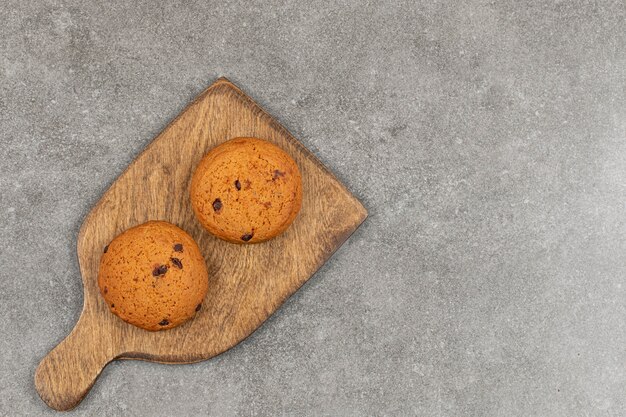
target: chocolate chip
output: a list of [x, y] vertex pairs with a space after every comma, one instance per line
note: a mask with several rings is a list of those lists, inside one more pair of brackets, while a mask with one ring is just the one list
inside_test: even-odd
[[274, 170], [273, 175], [272, 181], [273, 180], [275, 180], [279, 178], [280, 177], [284, 177], [286, 173], [279, 170]]
[[170, 323], [169, 322], [167, 319], [163, 319], [162, 321], [158, 323], [161, 326], [166, 326]]
[[163, 275], [167, 272], [168, 268], [168, 266], [166, 265], [162, 265], [155, 267], [152, 273], [155, 277], [162, 275]]
[[104, 248], [103, 253], [107, 253], [109, 246], [110, 245], [106, 245]]
[[195, 310], [197, 312], [201, 309], [202, 305], [203, 304], [198, 304]]
[[234, 183], [235, 186], [238, 191], [241, 190], [241, 184], [239, 180], [237, 179]]
[[218, 197], [217, 200], [216, 198], [212, 204], [213, 208], [215, 212], [219, 212], [222, 208], [222, 203], [220, 199]]
[[115, 304], [111, 304], [111, 308], [114, 308], [115, 306]]
[[178, 243], [174, 245], [173, 248], [175, 252], [183, 252], [183, 245], [180, 243]]
[[103, 290], [103, 293], [106, 294], [108, 293], [108, 288], [105, 286]]
[[253, 235], [253, 233], [248, 233], [250, 234], [245, 234], [241, 236], [241, 239], [246, 242], [252, 239]]
[[184, 268], [183, 267], [181, 260], [177, 258], [171, 258], [171, 261], [173, 265], [180, 269]]

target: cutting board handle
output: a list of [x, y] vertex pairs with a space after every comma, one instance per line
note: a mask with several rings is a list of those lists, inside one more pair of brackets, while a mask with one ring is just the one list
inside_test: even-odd
[[63, 411], [72, 409], [79, 403], [92, 387], [104, 367], [118, 355], [112, 349], [111, 337], [102, 337], [102, 329], [96, 328], [97, 322], [90, 320], [83, 314], [70, 334], [41, 360], [35, 373], [35, 386], [42, 400], [53, 409]]

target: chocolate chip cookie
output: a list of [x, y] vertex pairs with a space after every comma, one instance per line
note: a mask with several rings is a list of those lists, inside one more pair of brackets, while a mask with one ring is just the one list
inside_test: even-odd
[[302, 204], [302, 178], [296, 162], [282, 149], [265, 140], [247, 137], [232, 139], [212, 149], [200, 162], [193, 175], [191, 186], [191, 200], [194, 211], [201, 224], [210, 232], [219, 238], [235, 243], [254, 243], [266, 241], [284, 232], [296, 218]]
[[208, 289], [208, 274], [205, 262], [197, 245], [191, 236], [175, 225], [162, 221], [150, 221], [127, 230], [116, 237], [104, 248], [99, 267], [98, 284], [101, 293], [111, 311], [123, 320], [138, 327], [152, 331], [168, 329], [179, 325], [191, 318], [200, 308]]

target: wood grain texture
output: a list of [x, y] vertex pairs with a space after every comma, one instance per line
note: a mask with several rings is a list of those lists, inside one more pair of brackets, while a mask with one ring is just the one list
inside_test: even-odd
[[[222, 77], [208, 88], [159, 134], [112, 185], [86, 218], [79, 232], [77, 250], [84, 287], [84, 304], [81, 316], [73, 331], [40, 362], [35, 374], [35, 385], [44, 402], [56, 410], [67, 410], [76, 406], [87, 393], [106, 364], [115, 359], [138, 359], [169, 363], [189, 363], [208, 359], [233, 347], [252, 333], [291, 295], [300, 288], [365, 219], [368, 213], [357, 199], [305, 148], [277, 122], [231, 82]], [[283, 234], [268, 242], [252, 245], [240, 245], [224, 242], [207, 233], [195, 219], [189, 198], [189, 187], [194, 169], [204, 154], [217, 144], [238, 136], [260, 137], [277, 144], [294, 158], [301, 169], [303, 180], [303, 202], [301, 211], [291, 227]], [[125, 323], [111, 313], [99, 293], [97, 286], [98, 265], [104, 247], [120, 232], [149, 220], [166, 220], [186, 230], [198, 242], [209, 268], [209, 290], [201, 311], [194, 319], [175, 329], [152, 333]]]

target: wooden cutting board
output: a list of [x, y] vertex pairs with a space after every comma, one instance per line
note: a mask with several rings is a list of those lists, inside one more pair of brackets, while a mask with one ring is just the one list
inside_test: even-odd
[[[206, 90], [157, 136], [105, 193], [86, 218], [79, 232], [77, 250], [84, 287], [84, 306], [80, 317], [72, 332], [41, 361], [35, 373], [35, 387], [45, 403], [56, 410], [67, 410], [76, 406], [88, 392], [106, 364], [115, 359], [137, 359], [168, 363], [189, 363], [208, 359], [230, 349], [251, 334], [290, 296], [299, 289], [368, 216], [364, 207], [314, 156], [283, 127], [237, 87], [225, 78], [220, 78]], [[301, 169], [303, 181], [303, 202], [301, 211], [291, 227], [283, 234], [268, 242], [252, 245], [236, 245], [219, 240], [204, 230], [194, 217], [189, 198], [189, 187], [192, 173], [202, 157], [213, 147], [229, 139], [240, 136], [259, 137], [275, 143], [295, 159]], [[104, 247], [118, 234], [131, 227], [153, 219], [170, 221], [190, 233], [201, 248], [209, 270], [209, 290], [202, 309], [194, 319], [176, 328], [160, 332], [149, 332], [125, 323], [111, 313], [99, 293], [97, 285], [98, 264]]]

